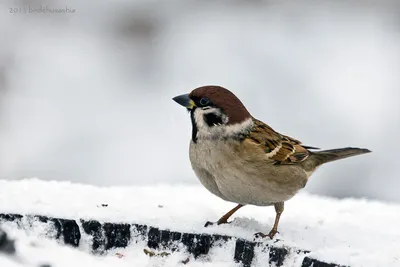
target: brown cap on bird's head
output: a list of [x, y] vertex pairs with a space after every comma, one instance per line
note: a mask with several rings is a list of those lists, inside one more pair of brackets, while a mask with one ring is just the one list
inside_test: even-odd
[[196, 88], [189, 94], [189, 98], [193, 100], [197, 104], [201, 104], [202, 98], [204, 104], [204, 99], [208, 99], [212, 105], [220, 109], [228, 116], [229, 120], [228, 124], [233, 124], [242, 122], [247, 119], [251, 117], [250, 113], [248, 111], [241, 101], [229, 90], [219, 86], [209, 85]]

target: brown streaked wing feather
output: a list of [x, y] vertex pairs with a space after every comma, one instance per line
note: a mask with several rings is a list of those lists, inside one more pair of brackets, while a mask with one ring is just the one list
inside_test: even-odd
[[288, 136], [282, 135], [274, 130], [269, 126], [262, 122], [256, 119], [253, 119], [255, 125], [253, 129], [249, 134], [250, 135], [246, 138], [250, 141], [261, 147], [265, 152], [267, 157], [276, 161], [277, 164], [292, 164], [299, 163], [305, 160], [309, 155], [309, 151], [305, 148], [301, 146], [301, 142], [295, 139]]

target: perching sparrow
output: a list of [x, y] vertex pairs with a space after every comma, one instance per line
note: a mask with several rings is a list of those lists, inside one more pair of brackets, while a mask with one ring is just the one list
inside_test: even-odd
[[269, 234], [257, 233], [263, 237], [269, 236], [271, 240], [277, 232], [279, 220], [284, 208], [284, 202], [293, 197], [299, 190], [305, 186], [310, 176], [318, 166], [328, 162], [370, 152], [368, 149], [352, 148], [344, 148], [320, 151], [309, 151], [317, 148], [302, 145], [300, 141], [276, 132], [269, 126], [253, 117], [238, 98], [233, 93], [226, 89], [218, 86], [205, 86], [194, 89], [190, 94], [178, 96], [172, 99], [189, 110], [192, 124], [192, 136], [189, 155], [193, 169], [200, 181], [210, 192], [227, 201], [238, 203], [238, 205], [219, 219], [218, 224], [227, 223], [228, 218], [240, 208], [247, 204], [262, 206], [274, 205], [276, 212], [275, 224]]

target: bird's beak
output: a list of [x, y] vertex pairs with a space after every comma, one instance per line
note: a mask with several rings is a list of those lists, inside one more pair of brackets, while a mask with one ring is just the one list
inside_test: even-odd
[[190, 110], [196, 107], [194, 101], [189, 98], [189, 94], [182, 94], [184, 95], [180, 95], [173, 98], [174, 101]]

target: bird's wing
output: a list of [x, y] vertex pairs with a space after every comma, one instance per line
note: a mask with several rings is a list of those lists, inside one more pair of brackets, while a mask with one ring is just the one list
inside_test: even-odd
[[310, 153], [307, 148], [312, 148], [310, 147], [301, 146], [301, 142], [295, 139], [288, 136], [283, 135], [275, 131], [269, 126], [262, 122], [256, 119], [253, 119], [254, 123], [254, 127], [247, 137], [245, 141], [262, 148], [267, 158], [270, 159], [275, 160], [276, 164], [294, 164], [302, 162], [307, 159]]

